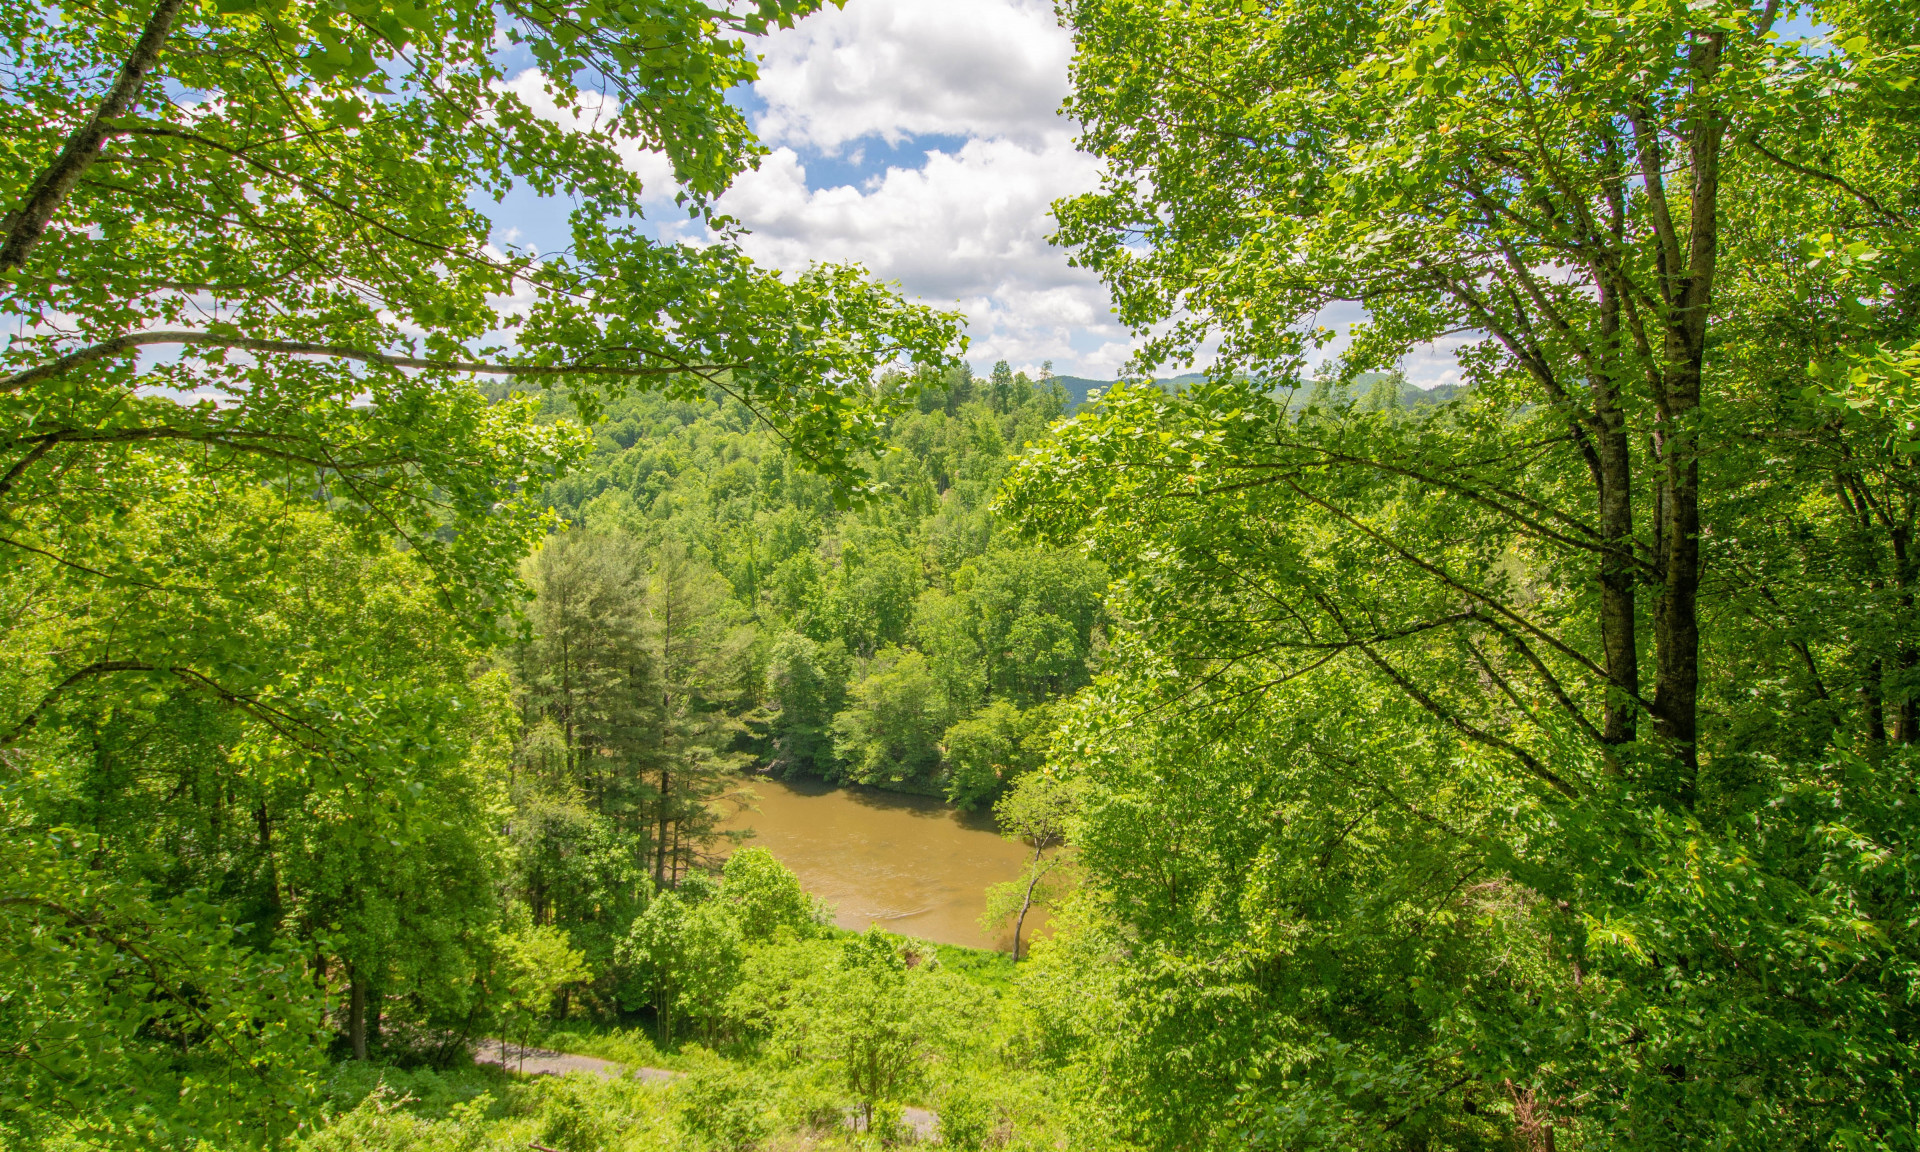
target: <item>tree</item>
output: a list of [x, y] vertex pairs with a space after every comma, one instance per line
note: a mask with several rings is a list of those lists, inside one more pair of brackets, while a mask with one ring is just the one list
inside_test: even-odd
[[898, 784], [928, 780], [937, 772], [940, 754], [937, 740], [947, 725], [947, 709], [921, 653], [911, 650], [886, 650], [876, 656], [865, 677], [849, 687], [849, 706], [834, 718], [834, 752], [853, 781], [869, 784]]
[[[13, 759], [33, 765], [22, 799], [61, 826], [82, 795], [87, 818], [131, 830], [86, 873], [59, 874], [170, 931], [162, 907], [216, 893], [225, 921], [245, 926], [253, 956], [312, 945], [313, 1002], [345, 976], [356, 1049], [375, 1039], [384, 1001], [446, 1024], [491, 926], [495, 852], [483, 739], [466, 675], [519, 596], [514, 567], [548, 524], [536, 494], [587, 450], [580, 423], [536, 419], [537, 404], [506, 387], [484, 392], [473, 379], [560, 386], [589, 424], [606, 398], [639, 388], [731, 392], [783, 430], [810, 464], [844, 477], [842, 501], [861, 497], [858, 456], [877, 434], [875, 375], [901, 356], [940, 361], [958, 342], [952, 319], [902, 302], [849, 268], [818, 268], [791, 280], [750, 265], [731, 241], [696, 250], [647, 241], [637, 227], [646, 191], [619, 158], [623, 148], [662, 152], [697, 214], [758, 151], [725, 93], [754, 69], [744, 36], [809, 12], [810, 3], [668, 4], [639, 13], [564, 8], [198, 6], [160, 0], [134, 8], [21, 6], [0, 14], [0, 55], [15, 84], [2, 110], [0, 273], [9, 323], [0, 382], [0, 595], [7, 602], [4, 740]], [[252, 1063], [242, 1042], [201, 1051], [193, 1041], [123, 1067], [129, 1091], [171, 1101], [149, 1131], [114, 1136], [140, 1145], [196, 1140], [168, 1117], [225, 1114], [178, 1090], [181, 1064], [209, 1057], [212, 1082]], [[563, 255], [496, 249], [482, 205], [516, 187], [574, 200], [572, 249]], [[199, 953], [233, 967], [189, 977], [209, 989], [251, 969], [240, 951]], [[502, 73], [503, 43], [528, 53], [538, 68], [516, 79]], [[66, 1122], [91, 1126], [96, 1100], [82, 1092]], [[257, 1133], [279, 1125], [269, 1091], [258, 1102]], [[309, 1063], [282, 1052], [295, 1080]]]
[[[1913, 324], [1900, 290], [1857, 296], [1834, 255], [1849, 243], [1907, 251], [1914, 217], [1907, 185], [1913, 130], [1891, 12], [1821, 5], [1837, 49], [1808, 51], [1768, 34], [1780, 10], [1732, 3], [1600, 12], [1567, 6], [1150, 6], [1092, 1], [1070, 8], [1080, 45], [1073, 110], [1113, 172], [1101, 192], [1061, 205], [1062, 237], [1113, 286], [1122, 315], [1150, 340], [1141, 370], [1220, 340], [1212, 379], [1179, 395], [1119, 388], [1017, 467], [1006, 503], [1032, 530], [1125, 562], [1110, 600], [1116, 674], [1075, 712], [1060, 758], [1090, 784], [1075, 842], [1101, 909], [1133, 943], [1103, 1069], [1145, 1106], [1142, 1128], [1154, 1146], [1455, 1143], [1547, 1138], [1555, 1126], [1647, 1147], [1897, 1140], [1915, 1101], [1878, 1069], [1904, 1061], [1915, 1031], [1872, 1005], [1909, 987], [1910, 947], [1849, 932], [1839, 946], [1878, 993], [1851, 998], [1799, 950], [1846, 907], [1903, 917], [1904, 864], [1872, 880], [1814, 846], [1844, 824], [1878, 845], [1905, 837], [1887, 791], [1904, 778], [1902, 644], [1877, 621], [1905, 614], [1901, 554], [1913, 474], [1889, 454], [1900, 430], [1872, 407], [1836, 414], [1816, 367]], [[1370, 317], [1337, 369], [1349, 380], [1441, 335], [1466, 333], [1464, 399], [1405, 411], [1300, 394], [1310, 317], [1336, 299], [1363, 303]], [[1815, 810], [1844, 777], [1857, 802], [1835, 822]], [[1783, 980], [1821, 986], [1819, 1005], [1768, 996]], [[1811, 1040], [1824, 1027], [1858, 1039], [1844, 1056]]]
[[505, 1031], [517, 1039], [522, 1067], [541, 1023], [550, 1016], [557, 996], [565, 986], [586, 982], [593, 977], [582, 952], [571, 947], [566, 931], [554, 927], [523, 924], [509, 931], [502, 931], [495, 939], [497, 994]]
[[[523, 906], [534, 925], [562, 928], [596, 975], [595, 992], [602, 1007], [611, 1003], [618, 972], [614, 957], [635, 916], [643, 910], [648, 891], [645, 838], [636, 838], [580, 800], [578, 793], [565, 787], [541, 789], [523, 787], [516, 791], [507, 833], [512, 849], [510, 873], [512, 900]], [[561, 990], [560, 1016], [566, 1015], [568, 990]]]
[[986, 395], [994, 412], [1004, 414], [1010, 410], [1015, 402], [1015, 376], [1007, 361], [1001, 360], [994, 364]]
[[968, 810], [999, 792], [1005, 782], [1022, 769], [1019, 738], [1023, 730], [1019, 710], [1005, 700], [996, 700], [981, 708], [971, 716], [947, 728], [941, 743], [945, 765], [947, 801]]
[[987, 905], [980, 924], [990, 932], [1004, 927], [1010, 918], [1013, 922], [1012, 958], [1017, 962], [1021, 957], [1020, 941], [1025, 919], [1034, 907], [1047, 905], [1060, 895], [1055, 875], [1064, 858], [1060, 851], [1048, 858], [1047, 851], [1064, 845], [1077, 804], [1081, 781], [1042, 771], [1025, 775], [993, 808], [1004, 837], [1029, 845], [1034, 852], [1019, 878], [993, 886], [988, 890]]
[[[14, 618], [6, 635], [10, 649], [111, 663], [116, 673], [40, 694], [34, 664], [12, 668], [19, 759], [35, 768], [16, 794], [41, 820], [98, 834], [113, 850], [99, 857], [95, 884], [126, 883], [137, 893], [205, 893], [246, 929], [244, 944], [263, 952], [282, 942], [307, 951], [320, 989], [350, 968], [378, 974], [358, 986], [362, 1001], [385, 985], [406, 993], [418, 1024], [437, 1029], [465, 1015], [470, 957], [491, 932], [491, 894], [502, 847], [488, 818], [505, 766], [512, 719], [498, 677], [473, 675], [476, 653], [437, 595], [430, 571], [413, 556], [392, 552], [369, 556], [317, 511], [243, 488], [236, 492], [191, 491], [166, 507], [130, 510], [122, 529], [132, 539], [163, 538], [186, 572], [235, 563], [248, 579], [216, 589], [98, 588], [85, 595], [59, 580], [39, 582], [36, 612]], [[275, 664], [246, 668], [246, 688], [208, 672], [244, 651], [277, 652]], [[272, 510], [273, 537], [257, 539], [250, 530], [263, 509]], [[127, 623], [124, 633], [100, 628], [102, 611]], [[140, 622], [172, 628], [163, 648]]]
[[[10, 484], [16, 504], [41, 495], [64, 462], [197, 444], [273, 476], [291, 467], [327, 473], [350, 505], [453, 565], [512, 557], [528, 524], [492, 512], [520, 475], [541, 475], [571, 455], [566, 436], [527, 424], [524, 405], [490, 409], [457, 380], [473, 372], [618, 388], [682, 375], [733, 390], [821, 447], [820, 462], [852, 462], [834, 443], [857, 427], [868, 375], [900, 351], [952, 336], [951, 321], [898, 304], [844, 269], [821, 269], [792, 285], [746, 264], [732, 245], [697, 250], [651, 244], [626, 222], [640, 214], [645, 190], [617, 154], [626, 145], [662, 151], [696, 214], [760, 153], [724, 91], [754, 74], [753, 54], [738, 37], [806, 14], [814, 4], [770, 2], [745, 11], [686, 3], [628, 19], [568, 10], [421, 8], [399, 17], [322, 9], [205, 11], [173, 2], [79, 19], [23, 8], [3, 32], [11, 65], [36, 77], [9, 106], [5, 198], [14, 208], [0, 254], [14, 316], [65, 316], [66, 321], [9, 345], [8, 420], [26, 462]], [[518, 185], [577, 197], [573, 251], [558, 260], [490, 249], [490, 221], [467, 203]], [[154, 384], [227, 395], [218, 408], [132, 400], [125, 392]], [[767, 339], [777, 316], [845, 333], [846, 340]], [[510, 334], [487, 297], [512, 294], [519, 284], [536, 302]], [[137, 386], [131, 352], [155, 345], [185, 349]], [[471, 524], [456, 548], [431, 538], [441, 505]], [[496, 46], [515, 43], [540, 69], [517, 79], [501, 72]], [[820, 371], [857, 377], [853, 392], [827, 384]], [[611, 100], [583, 87], [591, 75], [612, 85]], [[491, 333], [515, 347], [474, 348]]]
[[638, 762], [651, 735], [649, 701], [658, 672], [645, 645], [645, 561], [636, 540], [617, 533], [563, 533], [548, 539], [523, 567], [534, 598], [527, 616], [532, 635], [515, 653], [528, 727], [545, 718], [560, 728], [566, 752], [566, 777], [577, 782], [600, 810], [634, 827]]
[[[1126, 319], [1143, 327], [1169, 315], [1176, 295], [1192, 301], [1190, 317], [1153, 343], [1149, 356], [1176, 355], [1209, 329], [1221, 332], [1226, 356], [1264, 378], [1294, 362], [1302, 347], [1291, 321], [1336, 298], [1367, 302], [1373, 320], [1350, 361], [1389, 362], [1410, 345], [1456, 329], [1487, 333], [1476, 360], [1504, 372], [1503, 388], [1551, 406], [1536, 434], [1555, 429], [1562, 438], [1533, 468], [1555, 491], [1544, 508], [1509, 506], [1459, 457], [1407, 461], [1405, 468], [1436, 488], [1458, 483], [1529, 538], [1575, 551], [1598, 588], [1596, 648], [1610, 688], [1598, 732], [1609, 746], [1635, 742], [1643, 711], [1681, 776], [1671, 786], [1688, 794], [1697, 738], [1701, 379], [1716, 290], [1732, 271], [1718, 262], [1725, 178], [1805, 179], [1777, 150], [1801, 147], [1797, 121], [1836, 66], [1768, 36], [1777, 10], [1730, 3], [1686, 13], [1647, 10], [1596, 25], [1578, 8], [1447, 10], [1432, 17], [1365, 11], [1372, 35], [1318, 21], [1317, 10], [1280, 8], [1251, 23], [1206, 7], [1177, 22], [1127, 20], [1128, 4], [1088, 3], [1074, 14], [1087, 55], [1074, 106], [1089, 126], [1087, 147], [1115, 157], [1121, 170], [1159, 176], [1204, 154], [1206, 179], [1179, 184], [1116, 179], [1108, 190], [1064, 205], [1063, 237], [1120, 289]], [[1187, 83], [1184, 62], [1220, 52], [1245, 62], [1246, 75], [1229, 89], [1260, 101], [1257, 112]], [[1642, 696], [1638, 634], [1641, 596], [1651, 595], [1653, 681]], [[1213, 261], [1209, 249], [1254, 239], [1277, 260]], [[1145, 58], [1168, 65], [1120, 82], [1105, 63]], [[1289, 73], [1251, 47], [1272, 44], [1314, 67]], [[1559, 264], [1578, 280], [1547, 283], [1540, 268]], [[1632, 541], [1637, 490], [1646, 537]], [[1578, 517], [1577, 536], [1559, 540], [1566, 517]], [[1241, 116], [1240, 136], [1220, 135], [1220, 125]], [[1152, 251], [1140, 256], [1123, 239], [1138, 235]], [[1299, 146], [1274, 152], [1264, 142], [1285, 137]]]
[[1087, 664], [1102, 617], [1101, 599], [1107, 580], [1106, 568], [1099, 561], [1067, 551], [1029, 548], [995, 548], [976, 559], [964, 577], [964, 595], [977, 617], [987, 685], [993, 695], [1005, 694], [1023, 707], [1072, 692], [1087, 681]]
[[851, 668], [843, 644], [836, 638], [823, 644], [796, 633], [787, 633], [775, 641], [768, 658], [766, 678], [776, 713], [772, 721], [774, 752], [771, 768], [784, 775], [799, 773], [827, 776], [834, 775], [831, 722], [844, 703], [844, 688]]
[[737, 921], [744, 941], [761, 944], [788, 934], [798, 939], [814, 934], [821, 925], [815, 901], [804, 892], [797, 876], [764, 848], [744, 847], [735, 851], [728, 859], [722, 871], [722, 897]]
[[954, 1030], [962, 1026], [967, 1007], [962, 989], [916, 963], [911, 969], [898, 941], [874, 926], [862, 935], [842, 942], [836, 965], [821, 975], [797, 1012], [802, 1021], [787, 1024], [806, 1033], [806, 1051], [834, 1062], [848, 1089], [860, 1104], [865, 1128], [872, 1130], [876, 1109], [917, 1085], [932, 1054], [951, 1042]]
[[[0, 840], [0, 949], [0, 1023], [12, 1056], [0, 1064], [0, 1131], [19, 1146], [75, 1137], [131, 1147], [192, 1143], [203, 1138], [240, 1141], [291, 1134], [313, 1106], [325, 1020], [303, 986], [311, 974], [291, 941], [257, 952], [238, 940], [238, 928], [204, 892], [172, 896], [144, 884], [102, 884], [96, 867], [106, 850], [99, 836], [38, 821], [15, 795], [0, 795], [0, 811], [9, 833]], [[206, 1076], [209, 1067], [239, 1074]]]
[[679, 889], [659, 892], [633, 924], [621, 953], [622, 962], [633, 968], [652, 1002], [659, 1045], [664, 1049], [673, 1043], [676, 1021], [685, 1014], [700, 1021], [706, 1040], [713, 1041], [730, 991], [738, 979], [743, 958], [741, 929], [732, 909], [713, 895], [713, 883], [701, 873], [691, 873]]
[[961, 722], [948, 728], [942, 739], [945, 785], [949, 802], [969, 810], [983, 802], [993, 801], [1006, 789], [1042, 763], [1056, 718], [1054, 708], [1040, 704], [1023, 712], [1003, 699], [992, 701]]
[[755, 696], [747, 661], [754, 638], [752, 627], [741, 622], [715, 572], [695, 561], [678, 541], [669, 541], [655, 551], [648, 579], [646, 601], [649, 652], [659, 672], [649, 710], [657, 725], [657, 744], [651, 756], [656, 781], [653, 797], [653, 869], [655, 886], [671, 885], [698, 863], [699, 848], [713, 838], [718, 819], [710, 804], [728, 789], [751, 756], [733, 747], [746, 728], [741, 717]]
[[623, 838], [658, 886], [670, 886], [715, 836], [711, 803], [728, 789], [746, 757], [735, 748], [756, 693], [749, 660], [755, 635], [715, 574], [673, 539], [648, 550], [622, 530], [559, 535], [528, 563], [536, 594], [529, 618], [534, 633], [517, 651], [518, 678], [529, 714], [559, 727], [567, 748], [567, 778], [542, 785], [562, 797], [576, 790]]

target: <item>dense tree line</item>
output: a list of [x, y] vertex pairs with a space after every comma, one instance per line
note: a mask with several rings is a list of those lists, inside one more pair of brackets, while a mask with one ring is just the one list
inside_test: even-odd
[[[961, 369], [887, 381], [886, 388], [912, 388], [914, 408], [892, 422], [874, 474], [881, 495], [856, 511], [838, 508], [830, 483], [799, 470], [781, 442], [737, 407], [642, 398], [610, 405], [591, 464], [553, 487], [549, 498], [574, 529], [542, 549], [529, 570], [536, 641], [521, 656], [527, 724], [553, 723], [575, 769], [616, 758], [636, 772], [645, 752], [621, 744], [668, 730], [637, 701], [678, 696], [708, 723], [739, 726], [703, 737], [714, 756], [747, 751], [778, 772], [939, 794], [966, 807], [992, 801], [1007, 781], [1037, 763], [1052, 727], [1050, 705], [1086, 684], [1104, 638], [1105, 566], [1081, 552], [1024, 544], [997, 527], [989, 505], [1019, 446], [1035, 439], [1064, 411], [1061, 390], [1000, 365], [985, 379]], [[707, 686], [668, 690], [660, 675], [670, 659], [686, 660]]]
[[548, 495], [568, 524], [527, 561], [525, 638], [500, 650], [514, 706], [507, 834], [513, 898], [536, 926], [562, 930], [596, 976], [568, 992], [574, 1007], [609, 1020], [651, 1003], [616, 959], [625, 939], [651, 911], [650, 897], [715, 869], [739, 836], [720, 831], [726, 817], [752, 802], [747, 769], [941, 795], [966, 807], [990, 803], [1044, 757], [1058, 701], [1087, 682], [1101, 637], [1105, 568], [1075, 552], [1024, 545], [995, 528], [989, 503], [1013, 457], [1008, 442], [1037, 436], [1063, 410], [1060, 392], [1001, 365], [986, 379], [959, 368], [919, 380], [912, 409], [895, 418], [875, 474], [880, 494], [856, 512], [837, 507], [831, 483], [799, 469], [782, 442], [737, 405], [643, 397], [609, 404], [595, 456]]

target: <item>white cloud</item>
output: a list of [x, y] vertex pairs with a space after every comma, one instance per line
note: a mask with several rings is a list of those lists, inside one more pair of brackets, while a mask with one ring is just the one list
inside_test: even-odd
[[1051, 3], [1041, 0], [852, 0], [842, 9], [829, 8], [755, 44], [763, 59], [755, 90], [769, 105], [756, 128], [766, 140], [833, 151], [866, 135], [878, 135], [893, 143], [918, 134], [1006, 137], [1033, 143], [1062, 126], [1055, 112], [1068, 92], [1067, 66], [1072, 52], [1070, 36], [1058, 26]]
[[[970, 359], [981, 368], [1001, 358], [1030, 369], [1051, 358], [1059, 371], [1106, 375], [1116, 372], [1131, 346], [1126, 331], [1113, 320], [1105, 287], [1045, 239], [1054, 230], [1051, 202], [1097, 185], [1099, 164], [1072, 147], [1073, 125], [1057, 114], [1066, 95], [1072, 43], [1046, 0], [851, 0], [844, 9], [829, 8], [755, 44], [763, 60], [755, 90], [766, 106], [755, 128], [776, 149], [756, 172], [744, 173], [719, 206], [752, 230], [744, 245], [759, 261], [794, 270], [814, 261], [859, 262], [912, 297], [965, 312], [969, 319]], [[802, 153], [862, 156], [861, 140], [880, 138], [895, 146], [929, 135], [964, 138], [959, 148], [927, 151], [918, 168], [892, 167], [839, 187], [810, 187]]]
[[[1115, 376], [1138, 343], [1112, 316], [1107, 291], [1091, 273], [1068, 266], [1067, 253], [1048, 244], [1053, 200], [1095, 187], [1100, 164], [1072, 147], [1073, 124], [1057, 115], [1067, 91], [1072, 44], [1047, 0], [847, 0], [752, 43], [763, 59], [755, 91], [765, 104], [755, 128], [775, 150], [756, 171], [744, 172], [718, 206], [751, 229], [743, 244], [758, 261], [792, 271], [814, 262], [857, 262], [926, 303], [962, 310], [969, 319], [970, 359], [980, 370], [1000, 358], [1030, 370], [1049, 358], [1063, 374]], [[670, 207], [675, 188], [666, 157], [627, 146], [622, 157], [646, 184], [664, 236], [702, 242], [708, 237]], [[508, 84], [538, 115], [577, 130], [615, 109], [588, 96], [578, 114], [557, 108], [538, 71], [528, 70]], [[962, 138], [959, 148], [927, 151], [917, 168], [863, 166], [863, 142], [877, 137], [896, 147], [929, 135]], [[1461, 377], [1454, 353], [1467, 339], [1454, 338], [1414, 350], [1403, 362], [1411, 381], [1425, 388]], [[850, 158], [857, 184], [811, 188], [802, 154]], [[1365, 317], [1359, 305], [1335, 304], [1317, 319], [1341, 334], [1314, 361], [1346, 347], [1348, 325]]]
[[[1028, 370], [1051, 358], [1059, 372], [1112, 377], [1132, 350], [1129, 335], [1111, 316], [1107, 292], [1094, 275], [1068, 266], [1067, 253], [1049, 244], [1052, 200], [1095, 187], [1099, 162], [1073, 149], [1073, 125], [1056, 114], [1067, 90], [1071, 40], [1046, 0], [850, 0], [844, 9], [829, 8], [752, 44], [763, 60], [755, 91], [765, 105], [754, 126], [775, 151], [737, 181], [718, 206], [751, 230], [743, 245], [758, 261], [795, 271], [815, 262], [856, 262], [925, 303], [962, 310], [969, 318], [970, 359], [981, 370], [1001, 358]], [[545, 92], [543, 75], [529, 69], [508, 84], [537, 114], [569, 128], [582, 129], [614, 107], [586, 101], [578, 113], [560, 109]], [[929, 135], [962, 138], [959, 147], [925, 152], [917, 167], [862, 166], [863, 141], [881, 138], [896, 146]], [[674, 189], [665, 157], [629, 148], [623, 159], [646, 181], [653, 206], [669, 206]], [[802, 154], [852, 157], [856, 184], [811, 188]], [[702, 242], [709, 237], [694, 224], [662, 210], [662, 237]]]
[[743, 245], [757, 260], [792, 270], [814, 261], [855, 262], [931, 304], [958, 307], [970, 317], [971, 359], [982, 365], [1002, 358], [1027, 367], [1052, 358], [1060, 370], [1114, 371], [1122, 358], [1108, 354], [1082, 365], [1073, 344], [1125, 342], [1125, 331], [1112, 321], [1106, 290], [1090, 272], [1069, 267], [1065, 253], [1045, 240], [1054, 225], [1048, 206], [1056, 198], [1095, 186], [1098, 162], [1076, 151], [1066, 133], [1056, 130], [1035, 143], [975, 136], [954, 152], [930, 151], [920, 169], [892, 168], [861, 186], [810, 189], [799, 157], [789, 148], [779, 149], [724, 196], [719, 206], [752, 228]]

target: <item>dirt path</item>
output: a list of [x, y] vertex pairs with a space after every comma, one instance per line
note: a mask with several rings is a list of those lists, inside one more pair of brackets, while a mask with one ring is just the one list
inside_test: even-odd
[[512, 1071], [535, 1075], [560, 1075], [572, 1072], [580, 1072], [608, 1079], [619, 1079], [625, 1075], [648, 1082], [665, 1083], [678, 1079], [685, 1074], [669, 1070], [643, 1067], [628, 1070], [626, 1065], [597, 1058], [534, 1048], [527, 1048], [523, 1059], [519, 1048], [502, 1041], [484, 1041], [474, 1052], [474, 1062], [498, 1065]]
[[[524, 1071], [527, 1075], [562, 1075], [570, 1073], [583, 1073], [609, 1079], [629, 1077], [652, 1083], [669, 1083], [682, 1077], [684, 1073], [663, 1069], [643, 1067], [632, 1068], [615, 1062], [592, 1057], [532, 1048], [526, 1050], [523, 1058], [520, 1049], [503, 1041], [491, 1040], [477, 1045], [473, 1057], [476, 1063], [494, 1064], [516, 1072]], [[937, 1115], [926, 1109], [907, 1107], [902, 1110], [903, 1119], [915, 1130], [918, 1141], [933, 1140], [937, 1125]]]

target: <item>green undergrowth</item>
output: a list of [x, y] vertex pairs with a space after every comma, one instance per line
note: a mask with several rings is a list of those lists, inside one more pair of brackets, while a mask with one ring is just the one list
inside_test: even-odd
[[[346, 1062], [334, 1066], [323, 1086], [321, 1115], [297, 1143], [298, 1152], [503, 1152], [538, 1147], [560, 1152], [796, 1152], [905, 1146], [937, 1139], [947, 1149], [1041, 1150], [1065, 1146], [1059, 1084], [1020, 1052], [1031, 1044], [1018, 1038], [1014, 963], [1006, 954], [934, 944], [931, 965], [981, 990], [976, 1039], [948, 1047], [919, 1087], [876, 1109], [870, 1131], [856, 1131], [849, 1119], [859, 1111], [831, 1063], [793, 1060], [772, 1043], [721, 1043], [715, 1051], [690, 1041], [662, 1049], [646, 1029], [577, 1022], [545, 1033], [538, 1046], [637, 1067], [666, 1068], [683, 1074], [665, 1085], [576, 1073], [559, 1076], [526, 1074], [485, 1064], [441, 1070]], [[937, 1113], [933, 1131], [916, 1131], [909, 1106]], [[903, 941], [903, 949], [928, 948], [926, 942]]]
[[645, 1027], [602, 1026], [591, 1023], [570, 1021], [566, 1027], [547, 1033], [538, 1046], [547, 1050], [608, 1060], [631, 1068], [656, 1068], [682, 1072], [691, 1070], [695, 1059], [678, 1046], [661, 1049]]
[[[648, 1067], [688, 1073], [697, 1067], [706, 1049], [691, 1045], [694, 1055], [677, 1044], [662, 1049], [646, 1027], [602, 1024], [590, 1021], [570, 1020], [543, 1035], [536, 1046], [549, 1051], [608, 1060], [632, 1068]], [[1008, 991], [1015, 973], [1015, 963], [1008, 953], [937, 943], [932, 945], [938, 965], [998, 995]], [[831, 926], [824, 931], [837, 940], [859, 936], [858, 932]], [[730, 1046], [720, 1045], [721, 1052], [729, 1052]]]
[[974, 949], [938, 943], [935, 955], [942, 966], [976, 984], [998, 993], [1004, 993], [1010, 987], [1015, 971], [1015, 963], [1011, 955], [995, 951]]
[[[297, 1142], [298, 1152], [504, 1152], [538, 1146], [560, 1152], [728, 1152], [747, 1149], [777, 1152], [857, 1150], [913, 1145], [922, 1141], [897, 1105], [877, 1112], [873, 1132], [857, 1132], [847, 1123], [851, 1112], [831, 1076], [818, 1066], [783, 1066], [771, 1061], [729, 1060], [689, 1045], [686, 1076], [668, 1085], [587, 1075], [527, 1076], [481, 1067], [436, 1072], [351, 1064], [338, 1065], [327, 1085], [327, 1109], [318, 1124]], [[1040, 1078], [983, 1064], [953, 1069], [929, 1102], [942, 1112], [936, 1132], [948, 1148], [1002, 1148], [1022, 1152], [1058, 1147], [1057, 1099]]]

